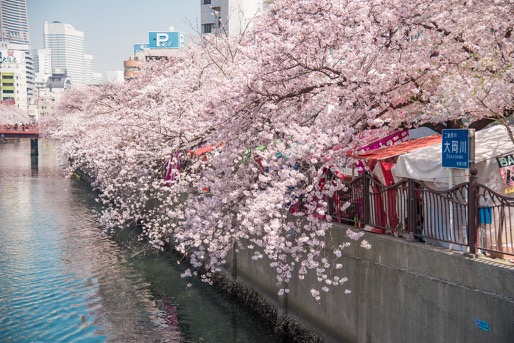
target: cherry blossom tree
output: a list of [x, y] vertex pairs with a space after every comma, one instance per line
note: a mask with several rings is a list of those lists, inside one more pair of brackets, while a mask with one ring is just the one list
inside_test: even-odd
[[[212, 36], [202, 38], [199, 44], [184, 49], [168, 60], [149, 63], [140, 76], [122, 85], [105, 85], [69, 91], [56, 115], [45, 120], [49, 135], [61, 141], [62, 155], [69, 159], [71, 169], [80, 168], [91, 171], [105, 207], [101, 220], [108, 229], [120, 229], [134, 222], [142, 226], [143, 236], [153, 247], [162, 248], [166, 243], [189, 257], [195, 274], [201, 269], [206, 282], [221, 267], [231, 249], [254, 249], [254, 259], [267, 258], [276, 270], [278, 283], [285, 284], [295, 275], [301, 278], [312, 269], [325, 289], [345, 282], [338, 260], [348, 243], [332, 245], [329, 236], [331, 225], [325, 199], [345, 185], [326, 181], [326, 171], [337, 172], [348, 163], [348, 152], [361, 145], [361, 133], [378, 128], [389, 130], [424, 125], [476, 124], [495, 120], [506, 123], [513, 110], [513, 50], [514, 2], [509, 0], [471, 1], [327, 0], [279, 0], [254, 20], [253, 26], [236, 37]], [[209, 144], [209, 154], [197, 156], [194, 149]], [[173, 180], [166, 182], [162, 177], [165, 161]], [[363, 234], [348, 230], [349, 240], [359, 240]], [[290, 209], [299, 202], [303, 204], [295, 214]], [[319, 297], [319, 289], [313, 289], [312, 296]], [[360, 241], [363, 248], [370, 248], [366, 241]]]
[[27, 123], [33, 120], [28, 116], [27, 112], [13, 105], [6, 105], [0, 104], [0, 125], [3, 124]]

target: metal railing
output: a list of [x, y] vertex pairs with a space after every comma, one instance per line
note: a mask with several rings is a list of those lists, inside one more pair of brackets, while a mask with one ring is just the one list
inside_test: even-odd
[[385, 186], [370, 176], [363, 175], [349, 182], [331, 180], [335, 182], [344, 182], [345, 189], [336, 192], [328, 202], [329, 213], [334, 221], [358, 227], [369, 226], [397, 236], [416, 238], [423, 241], [432, 242], [454, 249], [476, 253], [477, 249], [483, 252], [487, 252], [492, 256], [514, 255], [514, 199], [499, 194], [476, 182], [476, 174], [471, 173], [470, 182], [462, 183], [448, 190], [434, 190], [417, 180], [405, 180], [390, 186]]
[[514, 255], [514, 231], [513, 227], [514, 221], [514, 199], [505, 197], [496, 193], [486, 186], [479, 185], [478, 194], [477, 237], [477, 248], [492, 253], [493, 256], [501, 257], [502, 254], [510, 255]]
[[361, 178], [357, 178], [345, 184], [346, 188], [345, 189], [335, 193], [328, 203], [329, 205], [329, 212], [333, 219], [338, 222], [349, 225], [357, 226], [362, 225], [362, 221], [364, 217], [363, 200], [364, 196], [363, 191], [363, 183]]

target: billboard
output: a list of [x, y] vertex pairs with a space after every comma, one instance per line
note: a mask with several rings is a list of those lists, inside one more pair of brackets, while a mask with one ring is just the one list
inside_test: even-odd
[[157, 32], [149, 32], [149, 42], [148, 47], [151, 49], [173, 49], [180, 48], [184, 41], [184, 35], [180, 32]]
[[25, 54], [23, 51], [5, 50], [0, 50], [0, 67], [12, 64], [18, 64], [25, 63]]

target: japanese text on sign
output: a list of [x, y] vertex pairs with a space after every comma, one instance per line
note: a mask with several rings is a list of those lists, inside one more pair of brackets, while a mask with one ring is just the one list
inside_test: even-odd
[[443, 130], [442, 141], [442, 166], [452, 168], [469, 168], [469, 145], [468, 130], [464, 129], [450, 129], [448, 130]]

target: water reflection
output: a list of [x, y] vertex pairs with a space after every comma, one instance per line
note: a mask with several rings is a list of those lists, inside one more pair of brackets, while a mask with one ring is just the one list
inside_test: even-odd
[[36, 176], [38, 175], [39, 160], [39, 156], [31, 156], [31, 176], [35, 177]]
[[50, 142], [40, 141], [39, 157], [30, 157], [30, 142], [23, 141], [0, 145], [0, 262], [0, 342], [258, 342], [274, 342], [270, 330], [211, 288], [197, 282], [189, 289], [186, 281], [180, 277], [183, 266], [177, 265], [172, 256], [150, 254], [137, 244], [124, 240], [123, 248], [111, 239], [101, 235], [93, 214], [97, 207], [94, 194], [82, 183], [65, 179], [55, 155], [54, 147]]

